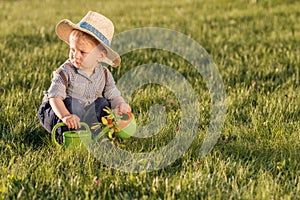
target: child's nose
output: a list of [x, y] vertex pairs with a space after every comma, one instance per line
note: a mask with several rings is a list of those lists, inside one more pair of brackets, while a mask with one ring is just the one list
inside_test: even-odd
[[74, 57], [77, 59], [80, 58], [80, 54], [81, 55], [79, 51], [75, 51], [74, 53]]

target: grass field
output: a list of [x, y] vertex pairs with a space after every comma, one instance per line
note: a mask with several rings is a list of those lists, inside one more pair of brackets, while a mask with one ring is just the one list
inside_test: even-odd
[[[121, 1], [69, 1], [47, 0], [42, 2], [35, 0], [0, 0], [1, 17], [0, 26], [0, 109], [0, 198], [5, 199], [300, 199], [300, 83], [300, 2], [295, 0], [227, 0], [135, 1], [127, 0]], [[128, 173], [106, 166], [91, 154], [84, 151], [61, 150], [53, 147], [49, 134], [37, 123], [37, 111], [42, 99], [42, 92], [49, 87], [52, 73], [68, 56], [68, 46], [58, 39], [54, 30], [56, 23], [65, 17], [77, 23], [89, 10], [99, 11], [114, 21], [116, 34], [135, 28], [148, 27], [160, 27], [175, 30], [188, 36], [199, 43], [213, 58], [223, 79], [226, 96], [227, 113], [223, 129], [218, 142], [209, 154], [202, 158], [197, 157], [209, 124], [211, 110], [210, 97], [204, 81], [188, 62], [177, 56], [164, 51], [147, 49], [129, 53], [122, 56], [123, 61], [120, 68], [112, 71], [116, 81], [127, 71], [138, 65], [149, 63], [158, 63], [166, 65], [182, 74], [197, 92], [200, 114], [198, 134], [186, 153], [165, 168], [150, 172]], [[147, 111], [153, 104], [167, 105], [167, 118], [165, 127], [156, 136], [146, 139], [132, 138], [122, 143], [122, 148], [134, 152], [149, 152], [165, 146], [175, 136], [180, 108], [176, 100], [170, 105], [170, 99], [177, 99], [169, 90], [158, 85], [148, 85], [136, 91], [130, 103], [140, 125], [148, 124]]]

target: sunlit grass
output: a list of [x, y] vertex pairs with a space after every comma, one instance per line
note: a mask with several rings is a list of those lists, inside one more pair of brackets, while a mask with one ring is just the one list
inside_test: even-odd
[[[134, 1], [126, 0], [122, 4], [118, 1], [46, 1], [42, 4], [38, 1], [15, 0], [0, 2], [1, 15], [0, 28], [0, 109], [0, 193], [3, 199], [147, 199], [292, 199], [299, 198], [300, 188], [300, 167], [299, 162], [300, 136], [300, 91], [299, 87], [300, 63], [300, 5], [298, 1], [260, 0], [212, 1]], [[49, 87], [52, 73], [68, 56], [68, 46], [58, 39], [54, 32], [55, 24], [64, 17], [76, 22], [89, 10], [99, 11], [111, 18], [116, 27], [116, 34], [134, 28], [154, 26], [172, 29], [187, 35], [196, 41], [212, 55], [224, 82], [227, 110], [225, 123], [220, 137], [214, 149], [204, 158], [198, 158], [199, 151], [209, 123], [211, 111], [210, 95], [204, 80], [190, 64], [182, 58], [167, 52], [149, 49], [131, 52], [122, 56], [121, 69], [111, 69], [116, 81], [129, 70], [139, 65], [150, 63], [159, 63], [170, 67], [183, 75], [195, 90], [199, 102], [200, 118], [197, 136], [186, 153], [165, 168], [147, 173], [126, 173], [106, 166], [91, 154], [85, 151], [74, 151], [55, 148], [51, 142], [50, 136], [37, 122], [37, 110], [41, 102], [43, 91]], [[175, 95], [167, 88], [157, 85], [148, 85], [138, 89], [131, 98], [130, 103], [140, 125], [147, 125], [150, 121], [147, 113], [152, 105], [157, 104], [164, 106], [167, 116], [166, 125], [159, 134], [146, 139], [132, 138], [122, 143], [122, 149], [134, 152], [146, 152], [156, 150], [166, 145], [177, 133], [181, 109]]]

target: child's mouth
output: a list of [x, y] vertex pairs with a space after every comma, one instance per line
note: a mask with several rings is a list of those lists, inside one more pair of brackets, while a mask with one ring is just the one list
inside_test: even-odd
[[78, 66], [82, 65], [81, 64], [80, 62], [76, 61], [75, 60], [75, 64]]

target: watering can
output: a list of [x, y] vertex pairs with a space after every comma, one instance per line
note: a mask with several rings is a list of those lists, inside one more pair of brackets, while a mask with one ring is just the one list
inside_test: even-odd
[[85, 130], [73, 130], [67, 131], [63, 133], [63, 143], [62, 145], [57, 142], [56, 137], [56, 129], [62, 126], [66, 126], [64, 122], [63, 124], [62, 122], [55, 125], [52, 131], [52, 139], [53, 143], [60, 147], [76, 147], [81, 146], [88, 145], [93, 143], [92, 136], [92, 134], [89, 127], [86, 123], [82, 122], [81, 121], [80, 125], [85, 128]]
[[[73, 130], [67, 131], [63, 133], [63, 143], [62, 145], [57, 142], [56, 137], [56, 129], [62, 126], [67, 126], [62, 122], [55, 125], [52, 131], [52, 139], [53, 143], [60, 147], [67, 147], [88, 146], [92, 144], [98, 139], [101, 134], [93, 140], [92, 138], [92, 134], [89, 127], [86, 123], [82, 122], [81, 121], [80, 125], [85, 128], [85, 130]], [[133, 114], [131, 113], [126, 113], [121, 116], [121, 118], [119, 122], [120, 131], [116, 133], [118, 138], [127, 139], [134, 135], [134, 134], [136, 130], [136, 122]]]
[[122, 114], [121, 119], [119, 121], [119, 125], [120, 131], [116, 133], [119, 138], [125, 139], [129, 138], [135, 134], [136, 130], [136, 122], [134, 116], [131, 112], [127, 113]]

